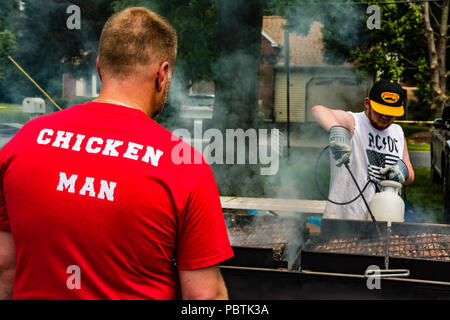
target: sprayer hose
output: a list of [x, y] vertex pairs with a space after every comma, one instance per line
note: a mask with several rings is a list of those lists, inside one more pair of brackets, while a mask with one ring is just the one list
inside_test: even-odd
[[[376, 223], [377, 222], [363, 194], [363, 193], [369, 184], [370, 183], [375, 183], [375, 182], [369, 179], [362, 190], [360, 188], [355, 177], [354, 176], [348, 165], [348, 163], [344, 164], [357, 188], [359, 193], [353, 200], [346, 202], [338, 203], [340, 202], [333, 201], [328, 198], [329, 197], [323, 197], [325, 198], [330, 202], [337, 205], [344, 205], [349, 204], [353, 202], [359, 198], [361, 196], [372, 220], [375, 225], [375, 226], [380, 237], [381, 238], [382, 236], [381, 231]], [[329, 147], [330, 146], [326, 146], [320, 153], [319, 156], [316, 161], [315, 170], [315, 178], [316, 186], [319, 192], [320, 194], [321, 192], [317, 179], [317, 169], [319, 161], [322, 155]]]
[[[329, 199], [327, 195], [326, 197], [320, 188], [318, 181], [318, 176], [317, 172], [319, 161], [321, 158], [323, 154], [329, 147], [330, 146], [326, 146], [326, 147], [322, 149], [316, 161], [315, 168], [314, 176], [316, 185], [316, 187], [320, 195], [328, 201], [334, 204], [339, 205], [345, 205], [350, 204], [357, 200], [358, 198], [362, 196], [363, 193], [371, 182], [375, 184], [375, 182], [369, 179], [359, 194], [353, 199], [349, 201], [345, 202], [339, 202]], [[352, 176], [353, 180], [354, 178], [349, 168], [347, 166], [347, 168]]]

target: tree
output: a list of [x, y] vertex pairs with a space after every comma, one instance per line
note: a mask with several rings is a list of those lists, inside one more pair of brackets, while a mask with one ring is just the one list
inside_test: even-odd
[[[410, 108], [424, 118], [432, 118], [436, 112], [440, 113], [444, 104], [448, 99], [446, 80], [448, 73], [446, 69], [447, 54], [448, 0], [444, 0], [440, 2], [394, 3], [390, 4], [373, 1], [369, 3], [365, 0], [319, 1], [312, 3], [299, 0], [283, 0], [289, 2], [289, 9], [285, 14], [290, 21], [288, 25], [290, 30], [297, 31], [299, 25], [298, 21], [314, 19], [322, 22], [324, 26], [322, 30], [325, 47], [325, 57], [329, 63], [355, 62], [361, 71], [367, 74], [376, 74], [383, 78], [393, 78], [407, 80], [415, 80], [418, 88], [416, 92], [417, 102], [410, 103]], [[376, 4], [381, 10], [382, 15], [380, 29], [368, 29], [366, 23], [369, 16], [365, 10], [371, 4]]]
[[170, 22], [177, 32], [179, 45], [178, 49], [176, 75], [184, 80], [185, 85], [188, 87], [193, 83], [200, 80], [211, 81], [215, 79], [215, 73], [213, 69], [214, 61], [216, 61], [219, 54], [216, 40], [218, 23], [217, 12], [217, 7], [214, 0], [173, 0], [169, 1], [157, 0], [117, 0], [113, 2], [114, 11], [116, 12], [130, 6], [144, 6], [156, 12], [161, 15]]
[[[425, 27], [425, 36], [427, 40], [427, 45], [429, 56], [429, 67], [431, 75], [430, 87], [431, 89], [431, 109], [436, 111], [440, 114], [450, 98], [447, 92], [447, 78], [450, 74], [446, 67], [448, 46], [447, 45], [449, 36], [448, 35], [449, 9], [449, 0], [443, 0], [441, 4], [435, 3], [435, 11], [431, 7], [429, 2], [424, 2], [423, 12], [421, 15], [423, 19]], [[441, 14], [439, 18], [436, 18], [436, 12]]]
[[0, 79], [4, 78], [8, 69], [10, 65], [9, 59], [6, 57], [11, 54], [16, 48], [16, 38], [14, 34], [11, 30], [11, 21], [16, 9], [15, 6], [15, 0], [9, 0], [0, 2]]
[[[24, 11], [14, 16], [11, 28], [16, 36], [17, 48], [11, 54], [16, 61], [35, 79], [37, 83], [53, 97], [60, 97], [62, 90], [62, 72], [71, 71], [75, 76], [90, 74], [95, 68], [95, 61], [97, 54], [98, 39], [103, 25], [112, 12], [110, 1], [106, 0], [91, 1], [85, 0], [70, 1], [58, 0], [24, 0]], [[38, 91], [24, 76], [21, 72], [14, 67], [8, 74], [2, 83], [2, 90], [5, 94], [5, 98], [13, 102], [20, 103], [24, 97], [36, 95]], [[66, 24], [70, 15], [66, 12], [69, 5], [77, 5], [81, 10], [81, 29], [69, 29]]]
[[9, 55], [15, 50], [16, 46], [16, 39], [14, 34], [9, 30], [2, 30], [4, 31], [0, 31], [0, 79], [4, 78], [6, 74], [7, 70], [10, 66], [10, 63], [8, 58], [6, 57]]

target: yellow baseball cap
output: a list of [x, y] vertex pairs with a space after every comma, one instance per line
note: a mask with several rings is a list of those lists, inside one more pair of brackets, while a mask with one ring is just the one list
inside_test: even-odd
[[403, 90], [400, 85], [393, 80], [381, 80], [376, 82], [370, 91], [369, 95], [370, 103], [371, 107], [378, 113], [385, 115], [398, 117], [403, 116], [404, 112], [404, 94]]

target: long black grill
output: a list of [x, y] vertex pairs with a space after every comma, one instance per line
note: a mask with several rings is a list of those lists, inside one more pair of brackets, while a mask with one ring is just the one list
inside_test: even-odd
[[[232, 299], [294, 299], [335, 298], [339, 299], [352, 298], [362, 299], [434, 298], [450, 298], [450, 226], [415, 223], [393, 223], [389, 228], [385, 222], [377, 222], [377, 227], [370, 221], [322, 219], [321, 228], [317, 230], [306, 224], [300, 219], [285, 218], [267, 215], [224, 214], [231, 243], [235, 254], [234, 258], [222, 263], [222, 270]], [[388, 273], [394, 271], [397, 276], [382, 278], [382, 290], [369, 290], [366, 285], [366, 273], [369, 268], [374, 266]]]
[[[419, 233], [421, 234], [403, 235], [391, 235], [389, 241], [389, 256], [394, 257], [405, 257], [443, 261], [450, 261], [450, 235], [431, 233]], [[337, 239], [330, 240], [311, 246], [307, 249], [314, 251], [355, 254], [368, 255], [384, 255], [386, 251], [386, 247], [385, 239], [360, 239], [356, 237], [351, 238]]]
[[449, 226], [439, 225], [404, 223], [393, 223], [391, 228], [387, 228], [386, 224], [380, 223], [379, 227], [383, 230], [381, 238], [371, 223], [363, 221], [349, 221], [341, 220], [323, 219], [322, 232], [318, 238], [311, 238], [304, 249], [311, 251], [365, 255], [372, 255], [420, 259], [440, 261], [450, 261], [450, 230]]

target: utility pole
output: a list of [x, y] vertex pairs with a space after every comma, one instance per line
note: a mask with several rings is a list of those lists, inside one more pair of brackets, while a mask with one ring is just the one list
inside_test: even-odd
[[286, 81], [286, 93], [287, 113], [287, 154], [289, 159], [290, 153], [290, 55], [289, 38], [289, 34], [288, 30], [285, 30], [284, 35], [284, 51], [285, 55], [284, 59], [285, 63]]

